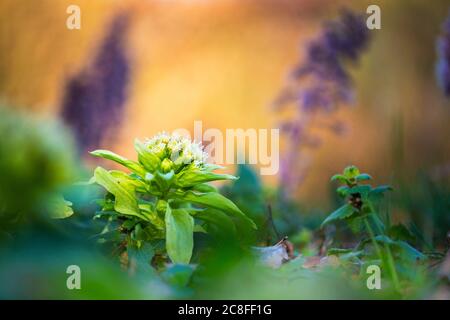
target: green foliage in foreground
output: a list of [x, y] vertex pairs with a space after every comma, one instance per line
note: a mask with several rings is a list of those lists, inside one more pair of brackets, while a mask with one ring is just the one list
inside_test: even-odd
[[[241, 178], [214, 173], [216, 167], [206, 164], [198, 148], [189, 142], [171, 144], [170, 149], [178, 149], [179, 153], [171, 154], [169, 147], [158, 148], [163, 140], [135, 144], [138, 161], [129, 160], [104, 150], [93, 151], [94, 156], [113, 160], [127, 168], [127, 172], [97, 168], [91, 186], [77, 185], [67, 188], [78, 171], [70, 138], [57, 122], [38, 119], [0, 108], [0, 132], [9, 139], [0, 140], [0, 201], [0, 284], [0, 298], [43, 299], [115, 299], [240, 298], [244, 299], [359, 298], [434, 298], [439, 289], [448, 288], [448, 275], [433, 266], [443, 260], [444, 251], [421, 245], [416, 231], [401, 224], [392, 225], [381, 203], [390, 186], [369, 186], [370, 176], [351, 166], [332, 179], [340, 183], [338, 194], [344, 203], [321, 224], [310, 220], [296, 200], [277, 196], [278, 192], [265, 186], [252, 168], [240, 166], [237, 173]], [[260, 245], [270, 245], [286, 234], [294, 244], [296, 256], [275, 269], [265, 265], [252, 249], [249, 237], [256, 236]], [[82, 290], [68, 290], [65, 285], [68, 275], [65, 270], [71, 264], [79, 265], [82, 273]], [[367, 290], [367, 265], [380, 265], [382, 278], [382, 290]], [[208, 182], [227, 179], [233, 181], [222, 187], [222, 196]], [[73, 211], [61, 196], [62, 191], [73, 204]], [[259, 227], [256, 235], [252, 222], [242, 211], [252, 218]], [[29, 286], [28, 279], [45, 285]], [[68, 215], [67, 219], [49, 219]], [[99, 208], [94, 221], [91, 215]], [[101, 197], [96, 205], [90, 201]], [[268, 215], [269, 204], [274, 215]], [[95, 245], [104, 242], [113, 246]], [[173, 263], [167, 263], [167, 254]]]
[[65, 185], [72, 183], [77, 172], [76, 159], [72, 140], [66, 129], [59, 123], [53, 119], [42, 119], [0, 106], [0, 168], [0, 237], [11, 237], [15, 231], [23, 224], [38, 219], [44, 215], [59, 218], [69, 216], [73, 212], [66, 201], [62, 197], [60, 193]]
[[[209, 182], [220, 180], [235, 180], [235, 176], [215, 173], [218, 166], [207, 164], [204, 160], [202, 152], [197, 146], [184, 138], [174, 136], [160, 135], [144, 143], [135, 140], [135, 148], [138, 155], [138, 161], [128, 160], [112, 152], [104, 150], [93, 151], [92, 155], [111, 160], [129, 169], [131, 173], [115, 170], [106, 170], [101, 167], [96, 168], [91, 182], [95, 182], [107, 190], [105, 197], [98, 202], [102, 208], [94, 218], [106, 218], [110, 222], [104, 231], [106, 240], [106, 235], [112, 224], [116, 225], [121, 235], [120, 240], [128, 250], [129, 255], [133, 255], [132, 250], [148, 249], [149, 244], [158, 256], [167, 253], [173, 263], [190, 263], [194, 246], [193, 239], [194, 232], [222, 233], [232, 238], [238, 235], [245, 236], [251, 235], [256, 226], [234, 203], [219, 193]], [[159, 247], [157, 243], [165, 240], [165, 245]]]

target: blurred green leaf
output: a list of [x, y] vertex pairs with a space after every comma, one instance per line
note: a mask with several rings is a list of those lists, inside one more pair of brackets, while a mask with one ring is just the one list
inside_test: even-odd
[[186, 210], [182, 209], [172, 209], [168, 205], [165, 213], [166, 233], [166, 246], [167, 252], [171, 260], [175, 263], [181, 263], [188, 264], [191, 258], [193, 249], [193, 236], [194, 220]]
[[323, 222], [321, 226], [322, 227], [331, 222], [333, 222], [337, 220], [341, 220], [347, 218], [348, 218], [354, 214], [358, 212], [357, 211], [354, 207], [349, 204], [345, 204], [335, 211], [328, 216]]
[[367, 180], [371, 180], [372, 178], [369, 174], [363, 173], [364, 174], [360, 174], [356, 176], [356, 181], [358, 182]]
[[183, 287], [187, 286], [190, 280], [195, 269], [194, 265], [182, 264], [171, 264], [165, 271], [161, 273], [162, 278], [171, 285], [178, 287]]
[[191, 202], [195, 204], [203, 205], [207, 207], [223, 211], [242, 220], [256, 230], [256, 226], [253, 221], [249, 218], [230, 200], [220, 194], [215, 192], [203, 193], [195, 193], [191, 191], [188, 191], [178, 196], [182, 199]]
[[71, 209], [72, 204], [70, 201], [66, 201], [62, 196], [54, 196], [56, 197], [52, 197], [52, 199], [48, 201], [47, 207], [50, 213], [50, 217], [54, 219], [63, 219], [69, 217], [73, 214], [73, 212], [72, 207]]
[[340, 174], [336, 174], [331, 177], [331, 181], [339, 181], [341, 183], [347, 183], [347, 179], [344, 175]]
[[229, 216], [222, 212], [214, 209], [209, 208], [204, 210], [196, 212], [194, 215], [195, 218], [206, 222], [211, 225], [215, 226], [216, 234], [217, 232], [221, 235], [224, 235], [228, 237], [234, 237], [236, 234], [236, 228], [232, 220]]
[[143, 242], [143, 243], [139, 248], [135, 246], [129, 245], [127, 248], [128, 258], [131, 264], [136, 266], [137, 272], [149, 273], [154, 274], [153, 270], [150, 264], [152, 259], [154, 255], [154, 250], [151, 244], [147, 242]]
[[359, 170], [356, 166], [352, 165], [347, 167], [346, 167], [343, 172], [343, 175], [348, 179], [356, 179], [357, 176], [360, 175], [360, 171]]
[[140, 164], [135, 162], [136, 161], [129, 160], [108, 150], [96, 150], [89, 153], [94, 156], [99, 157], [106, 159], [111, 160], [124, 166], [141, 177], [145, 178], [145, 173], [146, 173], [144, 169]]

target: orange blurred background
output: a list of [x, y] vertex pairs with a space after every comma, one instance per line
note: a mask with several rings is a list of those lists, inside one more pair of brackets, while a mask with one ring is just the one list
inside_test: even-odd
[[[319, 205], [329, 193], [329, 177], [349, 164], [355, 164], [377, 177], [376, 183], [395, 183], [395, 178], [401, 175], [412, 184], [419, 170], [430, 172], [448, 167], [450, 149], [449, 102], [438, 89], [434, 78], [435, 40], [450, 5], [447, 1], [392, 0], [388, 1], [268, 0], [239, 1], [223, 0], [208, 1], [204, 0], [115, 1], [109, 0], [39, 0], [27, 1], [1, 0], [0, 5], [0, 102], [36, 113], [59, 114], [65, 81], [89, 63], [106, 33], [109, 22], [118, 11], [129, 11], [131, 18], [127, 48], [132, 64], [125, 118], [113, 141], [105, 141], [104, 147], [128, 157], [134, 158], [133, 141], [135, 137], [149, 137], [160, 131], [181, 128], [193, 129], [194, 120], [203, 120], [203, 128], [277, 128], [280, 118], [269, 106], [281, 88], [288, 72], [301, 56], [304, 44], [318, 33], [322, 22], [336, 16], [340, 7], [347, 6], [363, 13], [369, 4], [378, 4], [382, 11], [382, 29], [373, 31], [373, 41], [360, 62], [353, 70], [357, 102], [355, 106], [344, 109], [333, 117], [345, 121], [350, 130], [344, 137], [324, 132], [317, 133], [324, 139], [321, 147], [310, 151], [311, 161], [307, 178], [298, 193], [308, 205]], [[81, 7], [81, 30], [68, 30], [65, 25], [67, 17], [66, 9], [72, 3]], [[276, 183], [276, 177], [267, 178], [269, 183]]]

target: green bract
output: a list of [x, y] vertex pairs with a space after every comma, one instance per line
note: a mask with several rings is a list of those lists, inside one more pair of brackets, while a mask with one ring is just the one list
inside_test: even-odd
[[217, 192], [208, 182], [220, 180], [233, 180], [238, 178], [232, 175], [213, 173], [220, 167], [206, 163], [206, 155], [200, 145], [180, 136], [162, 133], [144, 142], [136, 140], [135, 145], [138, 161], [129, 160], [107, 150], [98, 150], [91, 152], [92, 155], [114, 161], [129, 169], [130, 173], [114, 170], [106, 170], [98, 166], [94, 173], [94, 181], [108, 191], [102, 203], [102, 209], [97, 216], [107, 216], [112, 220], [120, 221], [120, 230], [127, 234], [127, 244], [139, 247], [146, 241], [165, 239], [165, 250], [173, 263], [189, 263], [193, 249], [193, 233], [196, 228], [196, 222], [200, 225], [199, 230], [208, 230], [208, 227], [234, 229], [235, 224], [247, 230], [256, 228], [255, 224], [231, 201]]

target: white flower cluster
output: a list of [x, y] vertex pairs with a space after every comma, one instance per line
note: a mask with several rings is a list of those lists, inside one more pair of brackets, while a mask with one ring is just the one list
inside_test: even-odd
[[176, 134], [171, 135], [164, 132], [162, 132], [152, 138], [147, 140], [145, 144], [149, 151], [159, 156], [161, 159], [168, 158], [173, 161], [175, 165], [186, 164], [192, 163], [197, 167], [199, 167], [206, 163], [207, 155], [203, 150], [203, 146], [199, 143], [193, 142], [189, 139], [183, 136]]

